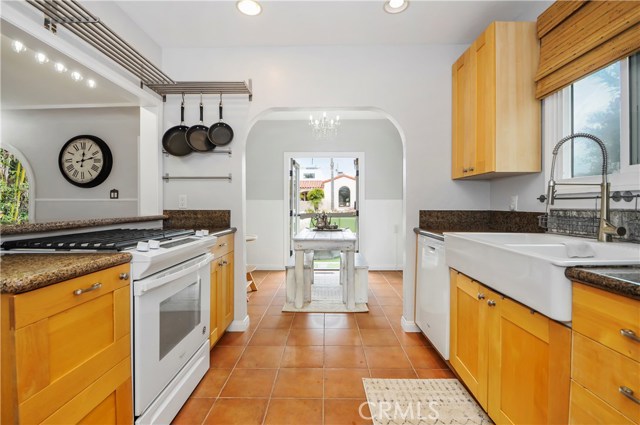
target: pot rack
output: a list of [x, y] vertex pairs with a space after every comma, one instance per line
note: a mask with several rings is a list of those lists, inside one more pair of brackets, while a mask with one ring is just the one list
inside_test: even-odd
[[26, 0], [26, 2], [44, 14], [44, 27], [56, 34], [59, 24], [137, 77], [140, 81], [140, 87], [146, 86], [163, 97], [164, 102], [167, 94], [247, 94], [252, 101], [251, 80], [239, 82], [176, 82], [129, 44], [76, 0]]

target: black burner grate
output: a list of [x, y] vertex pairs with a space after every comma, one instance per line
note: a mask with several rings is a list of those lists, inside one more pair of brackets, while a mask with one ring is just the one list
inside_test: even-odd
[[108, 230], [29, 239], [10, 241], [6, 241], [2, 243], [1, 248], [6, 250], [17, 249], [39, 249], [62, 250], [122, 250], [136, 246], [139, 241], [147, 241], [151, 239], [160, 241], [169, 240], [177, 237], [191, 235], [195, 233], [193, 230], [185, 230], [179, 229], [173, 230], [151, 229], [114, 229]]

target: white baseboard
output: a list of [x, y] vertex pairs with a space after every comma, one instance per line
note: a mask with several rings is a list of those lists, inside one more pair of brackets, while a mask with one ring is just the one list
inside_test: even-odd
[[265, 271], [284, 271], [285, 269], [286, 268], [282, 265], [264, 264], [255, 264], [256, 268], [256, 270]]
[[421, 332], [420, 328], [416, 325], [414, 321], [407, 321], [403, 316], [401, 319], [401, 324], [403, 331], [411, 333], [417, 332]]
[[369, 265], [369, 270], [372, 271], [402, 271], [403, 267], [402, 266], [394, 265]]
[[243, 332], [247, 330], [249, 328], [250, 324], [250, 319], [248, 315], [241, 320], [236, 320], [232, 321], [226, 331], [231, 332]]

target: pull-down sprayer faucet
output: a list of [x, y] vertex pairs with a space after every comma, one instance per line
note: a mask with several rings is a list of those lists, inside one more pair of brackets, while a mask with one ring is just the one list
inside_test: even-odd
[[587, 133], [575, 133], [561, 139], [555, 146], [553, 150], [550, 179], [548, 183], [547, 204], [547, 210], [550, 205], [554, 205], [555, 191], [555, 186], [562, 185], [580, 185], [593, 186], [596, 184], [588, 183], [559, 183], [555, 182], [554, 177], [555, 163], [560, 147], [566, 142], [580, 137], [589, 139], [597, 143], [601, 149], [602, 157], [602, 180], [600, 184], [601, 197], [599, 225], [597, 239], [602, 242], [606, 242], [611, 239], [611, 235], [616, 234], [623, 236], [626, 232], [623, 227], [618, 228], [610, 223], [609, 195], [610, 189], [610, 183], [607, 182], [607, 167], [608, 157], [605, 145], [599, 138]]

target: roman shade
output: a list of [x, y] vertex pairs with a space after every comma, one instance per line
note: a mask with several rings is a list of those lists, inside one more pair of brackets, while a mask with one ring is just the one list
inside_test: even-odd
[[537, 33], [540, 40], [540, 58], [539, 67], [535, 77], [536, 85], [536, 98], [541, 99], [585, 76], [614, 62], [632, 54], [640, 49], [640, 1], [594, 1], [574, 0], [572, 1], [557, 1], [537, 18]]

